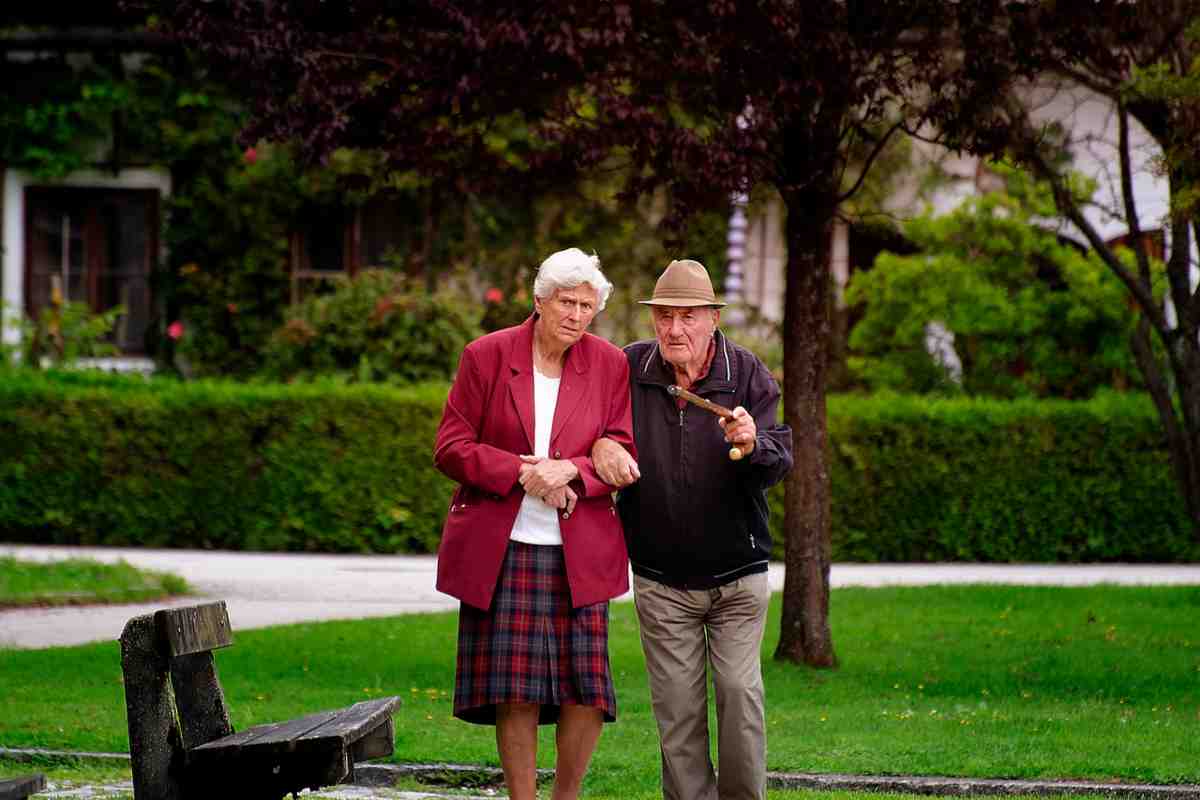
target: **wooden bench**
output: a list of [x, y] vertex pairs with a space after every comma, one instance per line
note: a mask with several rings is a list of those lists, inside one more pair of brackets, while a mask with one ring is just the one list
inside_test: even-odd
[[394, 696], [357, 703], [350, 707], [235, 732], [230, 722], [212, 651], [233, 644], [225, 602], [158, 611], [128, 620], [120, 639], [135, 800], [187, 800], [191, 798], [230, 796], [279, 799], [290, 793], [353, 781], [355, 762], [391, 755], [393, 747], [392, 713], [400, 701]]
[[25, 800], [32, 794], [42, 791], [46, 788], [46, 777], [40, 773], [12, 778], [0, 779], [0, 800]]

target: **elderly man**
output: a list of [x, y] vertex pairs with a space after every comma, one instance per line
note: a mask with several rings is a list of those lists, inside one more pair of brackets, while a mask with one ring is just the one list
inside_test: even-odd
[[[762, 361], [719, 331], [720, 307], [705, 267], [694, 260], [675, 260], [660, 275], [649, 305], [656, 338], [627, 345], [637, 462], [618, 444], [600, 438], [591, 453], [600, 479], [621, 488], [618, 503], [633, 567], [635, 600], [661, 746], [663, 794], [669, 800], [747, 800], [765, 797], [765, 724], [760, 652], [770, 591], [766, 576], [771, 545], [765, 490], [783, 478], [792, 465], [790, 428], [776, 421], [780, 390]], [[707, 672], [710, 664], [717, 706], [718, 769], [714, 775], [708, 733]], [[675, 385], [734, 411], [729, 420], [690, 404], [667, 390]]]

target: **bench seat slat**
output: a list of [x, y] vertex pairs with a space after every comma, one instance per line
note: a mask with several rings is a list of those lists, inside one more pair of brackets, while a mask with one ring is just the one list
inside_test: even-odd
[[360, 702], [343, 710], [322, 725], [300, 736], [297, 741], [298, 747], [319, 746], [325, 742], [337, 740], [349, 744], [371, 732], [390, 716], [399, 703], [399, 697], [387, 697], [373, 700]]
[[395, 696], [361, 702], [344, 709], [322, 712], [285, 722], [256, 726], [204, 744], [189, 750], [190, 757], [223, 757], [281, 752], [324, 750], [340, 750], [371, 733], [389, 719], [400, 700]]
[[190, 750], [189, 754], [201, 754], [237, 751], [286, 751], [292, 749], [291, 743], [298, 737], [324, 724], [338, 715], [339, 711], [326, 711], [293, 720], [256, 726], [204, 744]]

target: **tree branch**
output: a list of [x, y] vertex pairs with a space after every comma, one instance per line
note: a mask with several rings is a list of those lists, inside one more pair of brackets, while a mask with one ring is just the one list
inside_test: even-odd
[[1123, 101], [1118, 101], [1118, 148], [1120, 181], [1127, 225], [1139, 268], [1139, 275], [1148, 293], [1152, 290], [1149, 258], [1145, 251], [1132, 183], [1132, 174], [1129, 150], [1129, 136], [1128, 111]]
[[1036, 173], [1050, 184], [1057, 209], [1082, 232], [1094, 251], [1131, 293], [1146, 317], [1165, 340], [1170, 339], [1170, 326], [1149, 289], [1143, 286], [1140, 280], [1126, 268], [1083, 214], [1062, 177], [1050, 164], [1039, 148], [1036, 137], [1026, 121], [1022, 132], [1021, 153], [1034, 169]]
[[854, 195], [862, 185], [874, 162], [881, 153], [893, 134], [902, 127], [903, 121], [901, 120], [892, 125], [877, 142], [866, 160], [854, 185], [844, 193], [837, 197], [836, 201], [839, 205]]

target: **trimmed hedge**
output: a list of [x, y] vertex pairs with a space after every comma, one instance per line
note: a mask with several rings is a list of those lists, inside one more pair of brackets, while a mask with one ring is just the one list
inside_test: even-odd
[[[892, 395], [832, 397], [828, 409], [832, 492], [833, 561], [867, 562], [1175, 562], [1200, 560], [1200, 547], [1172, 477], [1161, 428], [1152, 405], [1144, 396], [1108, 394], [1089, 401], [944, 399]], [[777, 487], [771, 494], [777, 555], [781, 557], [782, 491]]]
[[[251, 385], [214, 382], [183, 383], [82, 373], [0, 373], [0, 539], [26, 542], [336, 552], [434, 552], [453, 484], [432, 468], [431, 448], [446, 392], [444, 383], [398, 388], [331, 384]], [[1154, 410], [1143, 397], [1114, 395], [1087, 402], [944, 400], [897, 396], [832, 397], [829, 406], [835, 561], [1136, 562], [1200, 560], [1200, 549], [1175, 489]], [[771, 491], [777, 554], [781, 555], [782, 487]]]
[[69, 375], [0, 379], [0, 528], [3, 538], [33, 542], [292, 551], [363, 552], [433, 552], [453, 485], [432, 467], [431, 447], [446, 393], [445, 384], [400, 389], [371, 386], [313, 385], [244, 385], [214, 382], [180, 383]]

